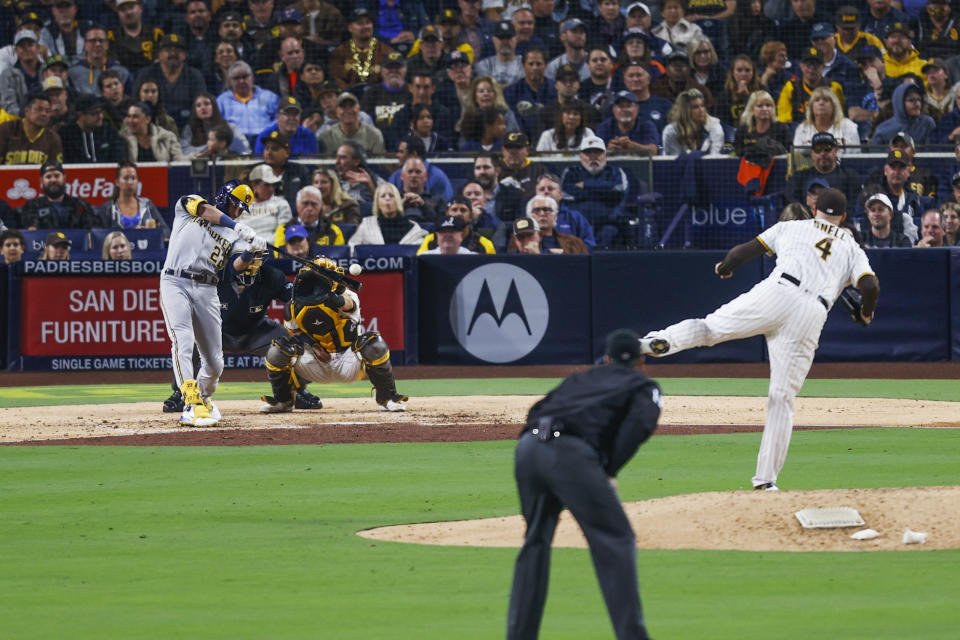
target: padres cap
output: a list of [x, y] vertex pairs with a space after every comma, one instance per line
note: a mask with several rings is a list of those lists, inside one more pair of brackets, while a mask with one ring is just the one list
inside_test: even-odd
[[264, 140], [264, 144], [273, 143], [289, 148], [290, 144], [289, 137], [275, 130], [270, 133]]
[[811, 142], [811, 146], [814, 147], [828, 145], [832, 147], [837, 147], [838, 145], [836, 138], [830, 132], [819, 132], [813, 136]]
[[294, 224], [287, 227], [284, 233], [285, 241], [288, 243], [295, 238], [301, 238], [308, 239], [309, 235], [304, 226], [299, 224]]
[[329, 92], [335, 93], [339, 93], [340, 89], [338, 85], [334, 82], [329, 80], [322, 83], [317, 89], [318, 95], [322, 95]]
[[69, 69], [69, 64], [65, 57], [61, 55], [54, 55], [48, 57], [43, 67], [44, 70], [48, 69], [55, 66], [61, 66], [65, 69]]
[[623, 33], [623, 43], [633, 39], [640, 39], [648, 42], [648, 36], [641, 28], [637, 27], [632, 28], [628, 29]]
[[558, 81], [579, 80], [580, 76], [576, 68], [569, 64], [564, 64], [559, 67], [556, 73], [555, 79]]
[[623, 364], [629, 364], [637, 360], [642, 356], [640, 348], [640, 335], [629, 329], [619, 329], [612, 332], [607, 336], [605, 354], [611, 361]]
[[865, 201], [864, 206], [869, 206], [873, 201], [878, 201], [885, 205], [889, 209], [893, 212], [893, 206], [888, 196], [882, 193], [877, 193], [872, 195]]
[[353, 102], [359, 105], [359, 101], [355, 95], [349, 92], [343, 92], [338, 96], [337, 101], [337, 106], [341, 105], [346, 102]]
[[302, 107], [300, 103], [296, 97], [292, 96], [289, 96], [281, 100], [278, 110], [281, 111], [294, 110], [298, 112], [302, 112]]
[[445, 216], [436, 229], [437, 232], [453, 231], [462, 231], [466, 225], [465, 220], [460, 216]]
[[166, 47], [178, 48], [186, 51], [186, 44], [180, 36], [175, 33], [171, 33], [163, 36], [159, 41], [157, 46], [158, 50], [162, 49]]
[[508, 148], [522, 148], [529, 145], [529, 138], [522, 132], [515, 131], [508, 134], [503, 144], [503, 147]]
[[397, 51], [393, 51], [386, 55], [383, 61], [383, 67], [397, 68], [406, 66], [406, 62], [403, 55]]
[[890, 152], [887, 157], [886, 164], [890, 165], [899, 164], [906, 166], [909, 166], [910, 162], [906, 154], [902, 150], [897, 149]]
[[63, 81], [59, 76], [51, 75], [44, 79], [42, 83], [42, 90], [45, 92], [53, 90], [64, 90], [65, 88]]
[[925, 74], [929, 73], [932, 69], [937, 68], [941, 69], [945, 71], [949, 74], [949, 70], [945, 62], [942, 58], [933, 58], [926, 64], [921, 68], [921, 73]]
[[27, 11], [18, 15], [17, 25], [21, 27], [28, 24], [34, 24], [41, 28], [44, 27], [44, 20], [39, 14], [33, 11]]
[[66, 245], [71, 248], [72, 242], [63, 232], [55, 231], [48, 234], [45, 239], [45, 245]]
[[63, 167], [59, 162], [53, 161], [46, 161], [41, 167], [40, 171], [41, 177], [50, 171], [58, 171], [63, 172]]
[[635, 95], [632, 91], [622, 90], [615, 95], [614, 100], [614, 104], [622, 100], [626, 100], [638, 105], [639, 102]]
[[442, 34], [436, 26], [432, 25], [427, 25], [420, 30], [419, 37], [421, 41], [426, 41], [430, 40], [442, 42], [443, 38]]
[[817, 211], [833, 216], [841, 216], [845, 214], [847, 202], [846, 197], [842, 192], [835, 188], [829, 187], [822, 191], [817, 198], [816, 207]]
[[814, 192], [814, 188], [822, 189], [829, 188], [829, 183], [825, 180], [821, 178], [812, 178], [806, 185], [805, 191], [808, 193]]
[[451, 8], [447, 8], [439, 13], [435, 22], [439, 24], [460, 24], [461, 20], [461, 15], [459, 9]]
[[261, 181], [270, 184], [275, 184], [281, 181], [281, 178], [275, 174], [272, 168], [266, 164], [259, 164], [253, 168], [249, 175], [249, 180], [251, 183]]
[[535, 219], [527, 217], [517, 218], [513, 223], [513, 233], [518, 236], [524, 234], [539, 232], [539, 224]]
[[836, 13], [836, 25], [840, 28], [853, 28], [858, 27], [861, 24], [859, 11], [855, 6], [846, 5], [839, 8]]
[[510, 38], [516, 35], [516, 31], [512, 22], [504, 20], [495, 25], [493, 36], [497, 38], [504, 39]]
[[801, 62], [823, 64], [824, 62], [823, 54], [817, 49], [813, 47], [809, 47], [804, 49], [800, 58]]
[[884, 32], [884, 39], [893, 33], [900, 33], [912, 39], [912, 32], [910, 28], [906, 23], [897, 21], [899, 22], [894, 22], [888, 25]]

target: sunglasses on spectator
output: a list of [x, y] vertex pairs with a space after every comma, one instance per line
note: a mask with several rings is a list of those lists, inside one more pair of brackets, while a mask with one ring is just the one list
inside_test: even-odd
[[812, 151], [818, 153], [823, 153], [831, 151], [836, 148], [834, 145], [824, 144], [819, 145], [812, 146]]

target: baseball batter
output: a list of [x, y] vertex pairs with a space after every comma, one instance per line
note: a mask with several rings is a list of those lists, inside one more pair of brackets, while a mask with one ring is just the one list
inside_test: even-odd
[[[382, 411], [405, 411], [408, 397], [398, 394], [393, 374], [388, 346], [378, 332], [357, 333], [361, 318], [359, 298], [356, 293], [313, 269], [306, 267], [299, 271], [294, 283], [293, 299], [284, 308], [284, 324], [290, 335], [274, 340], [265, 359], [274, 396], [264, 396], [260, 411], [264, 413], [291, 412], [304, 380], [322, 383], [359, 381], [366, 375], [374, 387], [374, 398]], [[333, 261], [320, 257], [315, 260], [318, 265], [341, 274], [345, 271]]]
[[[167, 256], [160, 279], [161, 308], [172, 345], [172, 354], [175, 378], [184, 398], [184, 409], [180, 417], [181, 424], [200, 427], [215, 426], [220, 421], [220, 412], [209, 398], [215, 391], [224, 366], [222, 350], [220, 304], [217, 292], [219, 277], [238, 239], [243, 241], [245, 252], [235, 258], [234, 268], [239, 271], [245, 270], [254, 259], [252, 250], [265, 251], [266, 245], [249, 226], [233, 221], [246, 209], [254, 197], [250, 187], [237, 181], [230, 181], [220, 188], [214, 206], [198, 195], [183, 196], [177, 201]], [[195, 344], [200, 354], [200, 370], [194, 380], [192, 357]]]
[[734, 270], [765, 252], [776, 257], [776, 266], [769, 277], [702, 319], [688, 319], [659, 331], [651, 332], [641, 340], [641, 350], [650, 355], [662, 356], [689, 349], [762, 334], [766, 339], [770, 363], [770, 380], [766, 418], [753, 483], [755, 489], [777, 490], [777, 477], [785, 462], [793, 427], [795, 399], [809, 370], [828, 311], [842, 290], [849, 284], [858, 288], [862, 296], [861, 317], [867, 325], [872, 319], [879, 293], [878, 281], [864, 252], [849, 231], [839, 226], [846, 216], [846, 198], [838, 189], [828, 188], [821, 192], [816, 203], [814, 219], [776, 223], [755, 239], [734, 247], [714, 269], [721, 278], [730, 278]]

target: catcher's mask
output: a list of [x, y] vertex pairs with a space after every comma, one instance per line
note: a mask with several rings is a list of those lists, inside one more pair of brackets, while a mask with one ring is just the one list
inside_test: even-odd
[[249, 212], [249, 205], [254, 201], [254, 195], [252, 190], [248, 185], [243, 183], [238, 180], [231, 180], [223, 185], [219, 190], [216, 196], [215, 201], [216, 207], [222, 211], [229, 211], [228, 205], [233, 204], [237, 206], [244, 212]]
[[260, 271], [263, 261], [265, 255], [261, 252], [256, 252], [253, 260], [249, 266], [243, 271], [236, 274], [236, 278], [240, 284], [246, 287], [252, 286], [256, 281]]

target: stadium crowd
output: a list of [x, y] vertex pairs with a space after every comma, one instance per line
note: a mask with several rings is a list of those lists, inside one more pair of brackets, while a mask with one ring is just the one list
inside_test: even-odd
[[[0, 203], [5, 262], [20, 258], [5, 245], [24, 241], [20, 230], [155, 228], [168, 235], [167, 224], [151, 201], [138, 195], [137, 163], [250, 158], [246, 179], [256, 195], [247, 217], [262, 238], [308, 256], [332, 244], [408, 244], [435, 253], [586, 253], [598, 247], [637, 247], [638, 216], [650, 186], [616, 160], [628, 156], [736, 156], [764, 171], [773, 156], [788, 154], [792, 163], [784, 203], [809, 204], [820, 188], [838, 187], [858, 206], [861, 236], [867, 246], [942, 246], [957, 242], [960, 170], [960, 24], [951, 0], [660, 0], [647, 3], [610, 0], [337, 0], [175, 0], [169, 4], [148, 0], [3, 0], [0, 47], [0, 158], [5, 165], [37, 165], [43, 193], [16, 210]], [[66, 193], [63, 164], [116, 163], [114, 199], [96, 208]], [[915, 156], [935, 145], [956, 151], [958, 164], [944, 176], [913, 165]], [[473, 158], [473, 176], [453, 181], [433, 158], [449, 152]], [[888, 154], [868, 176], [856, 175], [842, 161], [864, 148]], [[112, 236], [101, 248], [103, 257], [130, 256], [130, 241]], [[532, 154], [567, 154], [576, 161], [557, 174]], [[367, 158], [395, 154], [396, 168], [381, 175]], [[333, 159], [312, 171], [292, 158]], [[43, 249], [47, 259], [63, 259], [63, 252]], [[65, 244], [51, 233], [50, 247]]]

